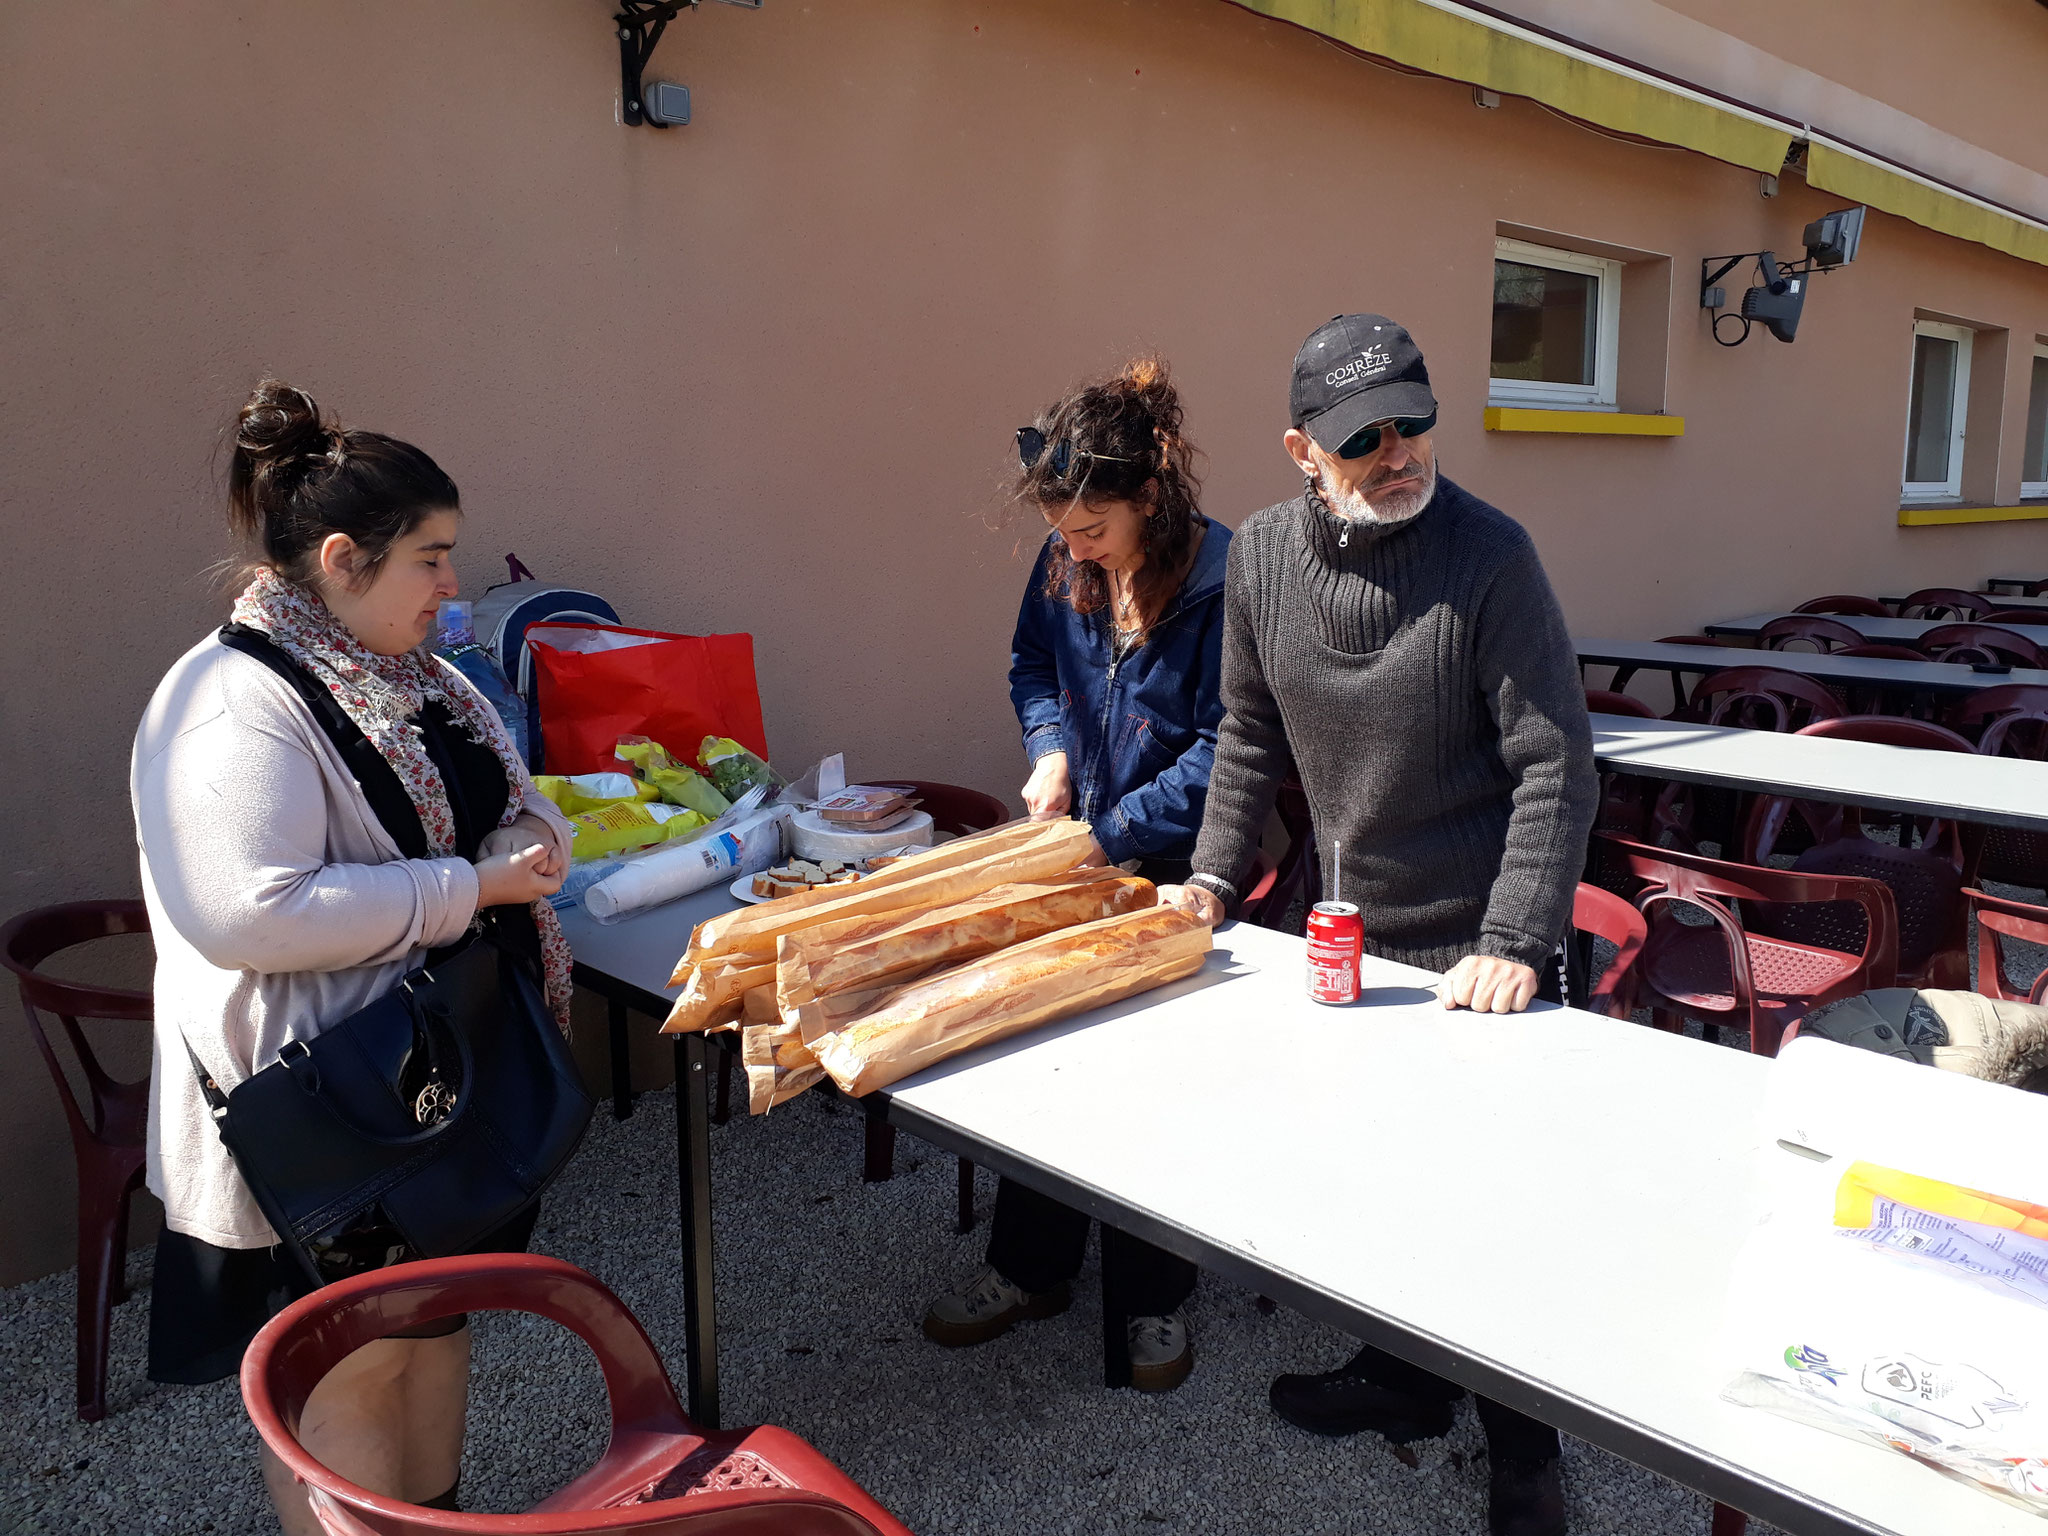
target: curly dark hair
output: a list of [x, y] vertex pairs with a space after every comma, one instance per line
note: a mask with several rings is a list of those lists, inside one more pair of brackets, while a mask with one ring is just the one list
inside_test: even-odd
[[[1016, 497], [1042, 510], [1107, 501], [1137, 502], [1151, 509], [1144, 526], [1144, 563], [1131, 582], [1140, 624], [1140, 645], [1191, 565], [1200, 519], [1196, 448], [1182, 435], [1183, 407], [1162, 360], [1144, 356], [1115, 374], [1072, 390], [1033, 423], [1046, 436], [1046, 451], [1016, 479]], [[1045, 592], [1087, 615], [1110, 604], [1107, 574], [1093, 562], [1074, 560], [1062, 539], [1054, 539]]]

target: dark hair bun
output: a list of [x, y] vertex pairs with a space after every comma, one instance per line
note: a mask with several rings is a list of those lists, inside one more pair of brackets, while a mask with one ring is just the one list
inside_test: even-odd
[[297, 460], [329, 457], [337, 435], [324, 425], [316, 402], [306, 392], [275, 379], [262, 379], [238, 414], [235, 441], [236, 452], [259, 464], [279, 465]]

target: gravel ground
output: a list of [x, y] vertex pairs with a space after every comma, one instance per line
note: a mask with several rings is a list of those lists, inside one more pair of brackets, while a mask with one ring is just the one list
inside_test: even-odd
[[[969, 1352], [944, 1351], [923, 1341], [917, 1327], [927, 1297], [979, 1263], [994, 1183], [981, 1175], [981, 1227], [965, 1238], [952, 1232], [954, 1160], [903, 1137], [892, 1183], [860, 1184], [860, 1114], [814, 1092], [764, 1118], [714, 1128], [722, 1387], [727, 1422], [775, 1421], [809, 1438], [924, 1536], [1082, 1536], [1163, 1531], [1270, 1536], [1475, 1536], [1485, 1530], [1484, 1442], [1468, 1404], [1448, 1440], [1415, 1446], [1412, 1466], [1375, 1435], [1330, 1442], [1291, 1429], [1265, 1407], [1266, 1382], [1276, 1369], [1327, 1369], [1349, 1354], [1344, 1336], [1284, 1311], [1264, 1315], [1250, 1293], [1206, 1276], [1190, 1309], [1199, 1365], [1186, 1386], [1161, 1398], [1099, 1388], [1098, 1276], [1092, 1255], [1070, 1312]], [[59, 1274], [8, 1290], [0, 1323], [0, 1388], [10, 1412], [0, 1456], [0, 1531], [264, 1533], [275, 1529], [256, 1471], [256, 1444], [231, 1381], [204, 1388], [160, 1387], [144, 1378], [148, 1255], [131, 1260], [132, 1299], [117, 1309], [108, 1421], [80, 1425], [71, 1412], [72, 1275]], [[634, 1309], [679, 1379], [683, 1354], [670, 1095], [650, 1093], [624, 1124], [601, 1114], [584, 1149], [548, 1200], [535, 1246], [594, 1271]], [[479, 1319], [463, 1498], [470, 1508], [513, 1510], [530, 1504], [592, 1461], [604, 1444], [605, 1402], [596, 1366], [569, 1334], [539, 1320], [486, 1314]], [[1709, 1506], [1694, 1494], [1597, 1450], [1567, 1441], [1567, 1474], [1574, 1536], [1705, 1536]]]

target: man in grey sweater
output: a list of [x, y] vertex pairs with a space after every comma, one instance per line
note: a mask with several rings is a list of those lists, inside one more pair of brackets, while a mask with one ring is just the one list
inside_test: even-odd
[[[1563, 940], [1598, 798], [1589, 726], [1571, 641], [1532, 542], [1518, 523], [1439, 476], [1430, 435], [1437, 410], [1422, 356], [1403, 327], [1380, 315], [1344, 315], [1311, 334], [1296, 358], [1286, 447], [1305, 475], [1304, 495], [1250, 516], [1233, 540], [1226, 577], [1221, 729], [1190, 881], [1160, 894], [1215, 923], [1238, 898], [1278, 785], [1293, 766], [1311, 806], [1327, 898], [1359, 905], [1367, 953], [1446, 973], [1444, 1005], [1506, 1014], [1566, 992]], [[1298, 1426], [1333, 1435], [1375, 1429], [1397, 1442], [1445, 1433], [1462, 1390], [1370, 1345], [1339, 1371], [1275, 1380], [1273, 1407]], [[1482, 1398], [1493, 1466], [1491, 1525], [1496, 1536], [1558, 1536], [1565, 1528], [1556, 1431]]]

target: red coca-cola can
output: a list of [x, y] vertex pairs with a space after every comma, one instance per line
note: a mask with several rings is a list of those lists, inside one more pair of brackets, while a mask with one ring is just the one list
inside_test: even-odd
[[1358, 906], [1347, 902], [1334, 901], [1317, 903], [1309, 914], [1307, 928], [1307, 984], [1310, 1000], [1335, 1005], [1353, 1003], [1360, 998], [1360, 961], [1362, 949], [1362, 920]]

